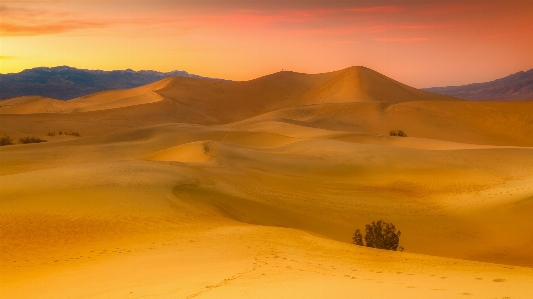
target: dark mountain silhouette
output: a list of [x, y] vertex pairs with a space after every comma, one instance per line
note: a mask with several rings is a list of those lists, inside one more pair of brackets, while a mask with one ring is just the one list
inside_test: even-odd
[[516, 101], [520, 101], [533, 100], [533, 69], [526, 71], [522, 71], [497, 80], [483, 83], [477, 83], [460, 86], [436, 87], [422, 89], [428, 91], [473, 100], [493, 100]]
[[135, 71], [130, 69], [109, 71], [80, 69], [66, 66], [51, 67], [41, 67], [28, 69], [18, 73], [0, 74], [0, 100], [5, 99], [22, 96], [35, 95], [64, 100], [68, 100], [97, 92], [108, 90], [123, 89], [141, 86], [163, 79], [167, 77], [175, 76], [199, 78], [206, 78], [196, 75], [190, 74], [185, 71], [162, 72], [147, 70]]

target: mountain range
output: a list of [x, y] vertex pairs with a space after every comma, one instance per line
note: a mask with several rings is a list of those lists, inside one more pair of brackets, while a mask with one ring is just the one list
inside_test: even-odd
[[[137, 87], [152, 83], [168, 77], [176, 76], [181, 77], [215, 79], [192, 74], [179, 70], [168, 72], [162, 72], [150, 70], [135, 71], [130, 69], [109, 71], [80, 69], [67, 66], [60, 66], [56, 67], [39, 67], [25, 70], [18, 73], [0, 74], [0, 100], [23, 96], [38, 96], [63, 100], [68, 100], [107, 90], [125, 89]], [[445, 95], [472, 100], [522, 101], [527, 100], [533, 100], [533, 69], [519, 72], [508, 76], [488, 82], [468, 84], [469, 85], [423, 88], [422, 90]]]
[[0, 100], [21, 96], [36, 95], [63, 100], [67, 100], [106, 90], [123, 89], [136, 87], [148, 84], [169, 77], [175, 76], [197, 78], [207, 78], [179, 70], [168, 72], [161, 72], [150, 70], [135, 71], [130, 69], [109, 71], [97, 70], [80, 69], [67, 66], [59, 66], [57, 67], [40, 67], [24, 70], [18, 73], [0, 74]]
[[493, 81], [482, 83], [476, 83], [460, 86], [437, 87], [429, 88], [425, 88], [426, 91], [458, 97], [473, 100], [509, 100], [514, 101], [533, 100], [533, 69], [527, 71], [522, 71]]

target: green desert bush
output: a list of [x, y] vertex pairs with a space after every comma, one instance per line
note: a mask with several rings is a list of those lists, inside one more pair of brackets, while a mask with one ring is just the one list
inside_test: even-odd
[[45, 142], [47, 141], [40, 138], [33, 136], [29, 136], [31, 137], [25, 137], [19, 138], [19, 142], [23, 144], [34, 143], [38, 143]]
[[391, 130], [393, 131], [390, 131], [389, 135], [392, 136], [407, 137], [407, 136], [404, 131], [400, 130], [395, 130], [397, 131]]
[[402, 251], [405, 249], [399, 245], [401, 233], [402, 232], [398, 230], [397, 232], [394, 224], [386, 222], [380, 220], [366, 225], [366, 234], [364, 237], [359, 229], [356, 230], [352, 237], [352, 244], [374, 248], [398, 251]]
[[13, 143], [13, 141], [10, 136], [6, 135], [5, 135], [1, 137], [0, 138], [0, 146], [12, 145]]

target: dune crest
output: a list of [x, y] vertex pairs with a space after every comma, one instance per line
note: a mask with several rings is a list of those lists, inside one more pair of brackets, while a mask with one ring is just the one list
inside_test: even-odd
[[162, 89], [169, 84], [173, 79], [167, 78], [144, 86], [130, 89], [120, 90], [105, 91], [74, 99], [68, 101], [64, 101], [37, 96], [28, 96], [0, 101], [0, 114], [24, 114], [47, 113], [60, 113], [85, 112], [121, 108], [130, 106], [154, 103], [164, 99], [158, 95], [156, 91]]

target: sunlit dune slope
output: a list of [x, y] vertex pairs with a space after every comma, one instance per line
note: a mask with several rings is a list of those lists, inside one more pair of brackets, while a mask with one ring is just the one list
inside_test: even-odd
[[[430, 151], [363, 146], [343, 141], [312, 139], [275, 147], [251, 147], [220, 141], [210, 141], [210, 160], [173, 162], [132, 160], [115, 162], [92, 162], [69, 166], [63, 161], [55, 161], [58, 167], [0, 177], [2, 192], [0, 230], [3, 242], [0, 247], [3, 280], [2, 293], [11, 298], [91, 298], [121, 298], [125, 294], [138, 298], [149, 295], [164, 298], [196, 296], [207, 298], [216, 297], [275, 296], [280, 288], [298, 298], [314, 296], [325, 288], [314, 289], [314, 282], [328, 280], [328, 292], [347, 299], [363, 291], [369, 294], [400, 294], [406, 298], [459, 298], [465, 294], [480, 298], [491, 296], [525, 298], [533, 292], [528, 282], [533, 276], [531, 269], [361, 248], [346, 243], [354, 229], [378, 217], [392, 221], [403, 230], [402, 244], [410, 251], [513, 264], [530, 263], [530, 240], [522, 234], [532, 229], [528, 220], [533, 207], [526, 201], [531, 194], [531, 163], [521, 164], [516, 161], [531, 161], [531, 150], [494, 149], [488, 150]], [[203, 153], [186, 142], [181, 152]], [[130, 147], [137, 143], [122, 138], [115, 146]], [[525, 230], [506, 230], [517, 225]], [[95, 151], [87, 148], [86, 156]]]
[[[264, 123], [273, 123], [296, 124], [302, 127], [376, 135], [388, 135], [390, 130], [404, 130], [410, 137], [414, 137], [480, 145], [517, 146], [533, 146], [533, 130], [531, 126], [533, 119], [533, 102], [516, 102], [500, 103], [496, 102], [416, 101], [384, 107], [374, 103], [321, 104], [282, 109], [227, 125], [232, 128], [246, 128]], [[52, 142], [56, 139], [45, 136], [49, 131], [70, 130], [78, 132], [84, 136], [100, 136], [153, 125], [172, 123], [213, 124], [216, 120], [208, 116], [201, 118], [184, 105], [182, 109], [165, 100], [157, 103], [114, 109], [81, 113], [68, 113], [21, 115], [13, 115], [5, 114], [0, 117], [0, 135], [6, 134], [17, 137], [31, 134], [40, 136]], [[229, 108], [220, 113], [231, 113]], [[271, 133], [279, 133], [274, 128]], [[93, 122], [99, 122], [96, 127]], [[299, 134], [289, 136], [299, 137]]]
[[23, 96], [19, 97], [0, 101], [0, 113], [5, 114], [21, 114], [44, 113], [54, 113], [61, 112], [64, 106], [64, 102], [59, 100], [38, 96]]
[[47, 113], [55, 113], [78, 112], [94, 111], [132, 106], [157, 102], [163, 99], [156, 91], [166, 86], [172, 79], [163, 79], [163, 80], [140, 87], [130, 89], [106, 91], [74, 99], [67, 101], [63, 101], [36, 96], [28, 96], [0, 101], [0, 114], [24, 114]]
[[[383, 101], [392, 103], [417, 100], [452, 100], [453, 98], [417, 90], [395, 81], [367, 68], [361, 67], [353, 67], [335, 72], [313, 75], [288, 72], [280, 72], [253, 80], [243, 82], [209, 81], [175, 77], [172, 83], [157, 92], [180, 105], [192, 107], [201, 115], [207, 115], [222, 123], [230, 122], [283, 108], [324, 103], [375, 102]], [[217, 113], [226, 110], [232, 113]]]
[[[344, 241], [349, 241], [354, 225], [360, 226], [376, 217], [392, 219], [402, 227], [406, 227], [405, 244], [414, 252], [494, 262], [529, 265], [533, 263], [528, 247], [533, 240], [519, 231], [507, 232], [506, 226], [513, 222], [528, 228], [527, 216], [532, 210], [527, 199], [533, 191], [528, 185], [533, 178], [533, 150], [528, 148], [480, 146], [416, 138], [383, 137], [321, 130], [290, 125], [293, 131], [308, 131], [308, 137], [290, 138], [291, 130], [286, 127], [277, 134], [192, 125], [173, 124], [151, 127], [108, 136], [34, 145], [16, 145], [0, 149], [1, 174], [10, 180], [10, 174], [20, 174], [20, 187], [27, 181], [38, 182], [38, 176], [51, 177], [56, 175], [34, 172], [39, 169], [62, 172], [65, 165], [103, 165], [117, 161], [146, 160], [155, 163], [176, 163], [177, 170], [185, 166], [187, 179], [184, 189], [171, 187], [168, 191], [179, 195], [187, 204], [247, 223], [291, 227], [315, 232]], [[16, 184], [12, 181], [4, 181], [4, 192], [20, 193], [22, 189], [13, 189]], [[517, 239], [504, 245], [499, 244], [503, 239]], [[464, 220], [477, 224], [465, 227]], [[27, 160], [33, 156], [40, 156], [38, 160]], [[23, 173], [36, 177], [27, 179]], [[495, 233], [501, 234], [500, 238], [493, 238]], [[483, 227], [489, 229], [486, 235]]]
[[194, 142], [185, 144], [159, 151], [143, 157], [144, 160], [161, 161], [191, 162], [199, 162], [206, 161], [212, 159], [214, 154], [208, 142], [203, 142]]
[[370, 134], [388, 135], [389, 131], [400, 129], [406, 132], [409, 136], [458, 142], [463, 143], [502, 145], [533, 146], [533, 102], [479, 102], [457, 101], [413, 101], [383, 107], [380, 103], [353, 103], [312, 105], [282, 109], [234, 123], [232, 127], [245, 128], [266, 122], [273, 121], [338, 131], [347, 131]]

